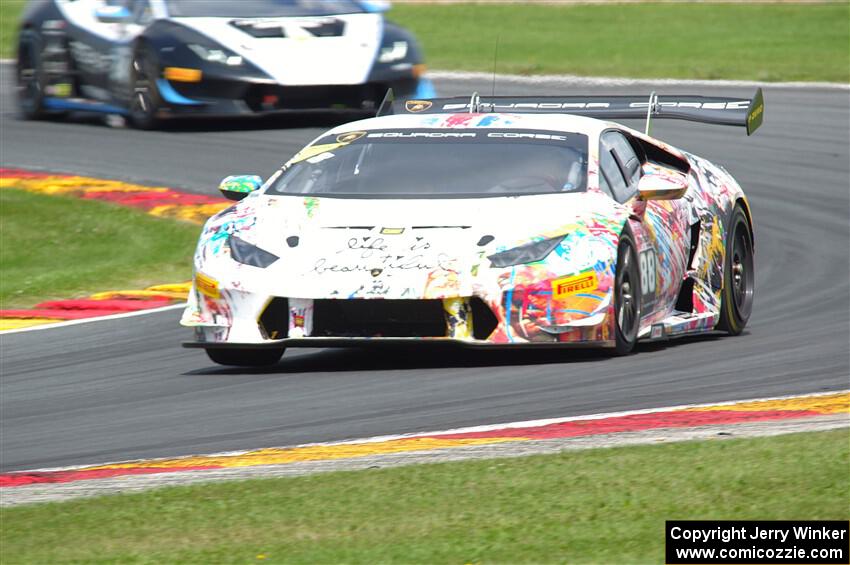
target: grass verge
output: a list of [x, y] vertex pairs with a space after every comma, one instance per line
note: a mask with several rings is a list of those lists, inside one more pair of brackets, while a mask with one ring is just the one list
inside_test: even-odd
[[26, 0], [0, 0], [0, 58], [13, 58], [16, 54], [16, 48], [17, 30], [20, 16], [26, 3]]
[[436, 464], [356, 472], [340, 472], [295, 478], [256, 480], [160, 489], [141, 493], [0, 510], [0, 562], [53, 563], [79, 561], [105, 563], [242, 563], [255, 562], [340, 563], [627, 562], [663, 563], [665, 519], [848, 519], [850, 494], [848, 429], [765, 438], [602, 449], [522, 458]]
[[61, 196], [44, 195], [3, 188], [0, 193], [0, 309], [30, 306], [40, 301], [55, 298], [69, 298], [105, 290], [146, 287], [153, 284], [189, 280], [191, 276], [191, 258], [200, 227], [167, 219], [154, 218], [141, 211], [112, 204]]
[[772, 81], [825, 81], [848, 82], [850, 78], [849, 32], [850, 4], [715, 4], [705, 3], [661, 4], [649, 3], [592, 5], [422, 5], [395, 5], [389, 17], [413, 30], [423, 43], [430, 68], [492, 72], [495, 44], [499, 39], [497, 72], [523, 74], [565, 74], [646, 78], [729, 79]]

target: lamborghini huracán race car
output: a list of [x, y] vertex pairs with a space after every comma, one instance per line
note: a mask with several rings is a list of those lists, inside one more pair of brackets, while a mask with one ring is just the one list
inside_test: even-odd
[[673, 118], [745, 127], [752, 134], [764, 118], [761, 91], [751, 99], [691, 96], [503, 97], [384, 101], [377, 117], [336, 127], [309, 144], [265, 182], [254, 176], [228, 177], [220, 188], [238, 203], [207, 221], [194, 258], [194, 286], [181, 323], [195, 329], [195, 339], [186, 346], [204, 348], [215, 363], [239, 365], [275, 364], [286, 347], [349, 346], [382, 343], [455, 343], [470, 346], [600, 346], [625, 355], [641, 340], [658, 340], [716, 330], [739, 334], [749, 319], [753, 301], [753, 234], [750, 206], [740, 186], [722, 167], [610, 120], [644, 117]]

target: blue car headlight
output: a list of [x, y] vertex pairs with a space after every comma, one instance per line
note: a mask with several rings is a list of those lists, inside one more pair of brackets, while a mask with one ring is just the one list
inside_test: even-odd
[[235, 236], [231, 235], [227, 241], [228, 246], [232, 259], [240, 263], [261, 268], [265, 268], [269, 266], [279, 259], [279, 257], [254, 245], [247, 242]]
[[224, 48], [191, 43], [186, 46], [197, 56], [201, 59], [207, 62], [217, 63], [229, 66], [241, 66], [243, 62], [242, 57]]
[[395, 41], [391, 44], [382, 46], [378, 59], [378, 63], [394, 63], [407, 59], [409, 47], [408, 41], [401, 41]]
[[562, 235], [553, 238], [537, 241], [508, 250], [491, 255], [488, 257], [493, 267], [501, 268], [540, 261], [546, 258], [561, 242], [566, 236]]

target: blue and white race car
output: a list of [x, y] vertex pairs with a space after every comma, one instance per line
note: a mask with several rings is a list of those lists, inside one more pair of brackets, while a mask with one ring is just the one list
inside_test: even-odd
[[374, 109], [389, 88], [406, 97], [427, 98], [434, 96], [433, 87], [425, 77], [421, 49], [411, 32], [383, 18], [390, 2], [346, 0], [242, 0], [225, 3], [217, 0], [42, 0], [31, 2], [22, 17], [18, 42], [17, 77], [21, 113], [30, 120], [68, 111], [93, 111], [127, 116], [135, 127], [152, 128], [164, 117], [188, 115], [246, 115], [287, 109], [342, 108]]

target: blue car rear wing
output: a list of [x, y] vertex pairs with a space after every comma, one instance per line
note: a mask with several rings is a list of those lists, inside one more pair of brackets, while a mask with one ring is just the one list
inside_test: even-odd
[[608, 120], [625, 119], [646, 119], [646, 130], [648, 134], [652, 119], [678, 119], [718, 125], [744, 126], [749, 136], [764, 122], [764, 103], [762, 91], [759, 87], [751, 99], [689, 95], [657, 95], [653, 93], [648, 96], [618, 95], [602, 96], [480, 96], [476, 93], [469, 97], [438, 98], [423, 100], [395, 100], [392, 90], [388, 92], [378, 111], [378, 115], [418, 113], [424, 114], [482, 112], [569, 114]]

